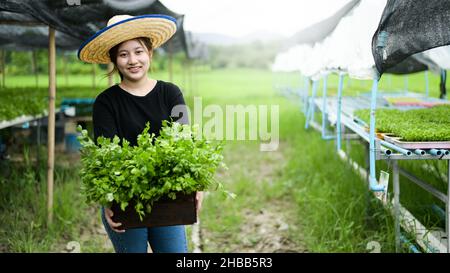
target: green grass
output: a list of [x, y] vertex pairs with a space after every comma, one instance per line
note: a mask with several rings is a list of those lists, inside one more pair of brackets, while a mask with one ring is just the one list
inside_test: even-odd
[[[98, 209], [85, 205], [84, 198], [80, 195], [78, 171], [78, 164], [70, 165], [66, 155], [58, 155], [55, 161], [54, 192], [54, 219], [51, 225], [47, 225], [47, 199], [45, 158], [41, 158], [39, 169], [30, 159], [29, 153], [25, 148], [23, 158], [20, 162], [6, 164], [2, 162], [1, 170], [3, 175], [0, 179], [1, 188], [0, 195], [0, 221], [5, 224], [0, 227], [0, 244], [7, 252], [65, 252], [66, 244], [72, 241], [79, 241], [83, 246], [82, 252], [101, 252], [106, 251], [99, 242], [102, 240], [95, 236], [89, 236], [89, 240], [86, 240], [86, 236], [94, 232], [96, 227], [92, 224], [98, 219]], [[46, 153], [42, 150], [41, 155]]]

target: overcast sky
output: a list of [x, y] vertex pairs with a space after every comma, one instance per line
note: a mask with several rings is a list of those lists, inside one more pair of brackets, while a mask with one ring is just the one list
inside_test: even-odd
[[191, 31], [205, 33], [218, 33], [237, 37], [246, 35], [251, 33], [264, 31], [289, 36], [298, 31], [335, 13], [340, 8], [351, 0], [160, 0], [163, 4], [176, 13], [185, 14], [184, 28]]

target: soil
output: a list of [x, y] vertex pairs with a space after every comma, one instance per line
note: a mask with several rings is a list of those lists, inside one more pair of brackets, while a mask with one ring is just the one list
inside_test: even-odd
[[[229, 233], [225, 236], [220, 235], [207, 230], [200, 225], [199, 229], [201, 242], [199, 246], [194, 246], [198, 249], [216, 252], [264, 253], [273, 253], [280, 252], [284, 253], [291, 252], [301, 253], [308, 252], [303, 242], [300, 229], [295, 221], [294, 209], [292, 207], [293, 203], [285, 200], [270, 200], [270, 206], [258, 211], [250, 208], [244, 208], [242, 211], [242, 216], [244, 220], [239, 232], [230, 238]], [[242, 151], [240, 160], [227, 158], [229, 162], [237, 162], [230, 165], [227, 173], [231, 173], [240, 170], [246, 173], [246, 176], [254, 178], [255, 183], [273, 183], [280, 175], [284, 167], [284, 161], [283, 150], [287, 148], [281, 142], [278, 151], [262, 153], [255, 157], [255, 153]], [[218, 173], [218, 177], [227, 178], [228, 175], [224, 173]], [[241, 163], [246, 161], [246, 165]], [[291, 235], [295, 233], [295, 238]]]

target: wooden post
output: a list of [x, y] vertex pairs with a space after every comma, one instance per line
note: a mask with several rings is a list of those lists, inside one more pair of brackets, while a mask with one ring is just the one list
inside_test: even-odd
[[49, 51], [48, 55], [49, 61], [49, 94], [48, 127], [48, 159], [47, 182], [47, 186], [48, 200], [47, 204], [48, 218], [48, 225], [52, 224], [53, 214], [53, 199], [54, 165], [55, 136], [55, 107], [56, 85], [56, 57], [55, 34], [55, 29], [49, 26]]
[[112, 74], [108, 74], [114, 69], [114, 66], [112, 62], [111, 62], [107, 64], [109, 65], [107, 67], [108, 75], [108, 85], [109, 87], [113, 85], [114, 84], [113, 80], [113, 76]]

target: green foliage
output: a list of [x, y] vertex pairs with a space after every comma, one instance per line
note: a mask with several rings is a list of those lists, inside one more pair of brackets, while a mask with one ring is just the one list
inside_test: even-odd
[[89, 138], [88, 133], [79, 126], [78, 130], [82, 132], [79, 138], [82, 147], [81, 154], [82, 168], [81, 172], [82, 184], [82, 190], [87, 198], [87, 202], [97, 202], [108, 207], [114, 200], [124, 210], [132, 200], [136, 203], [135, 208], [140, 217], [144, 216], [146, 212], [150, 212], [153, 202], [164, 196], [175, 199], [176, 193], [181, 192], [188, 194], [198, 191], [204, 191], [210, 189], [214, 186], [229, 195], [233, 196], [223, 189], [222, 184], [214, 179], [215, 170], [220, 166], [224, 166], [222, 152], [223, 146], [221, 142], [215, 145], [204, 139], [200, 139], [195, 136], [197, 128], [177, 123], [169, 123], [164, 121], [159, 137], [148, 133], [149, 123], [137, 139], [137, 146], [131, 146], [126, 139], [121, 140], [116, 136], [112, 139], [101, 137], [97, 140], [98, 146]]
[[47, 99], [43, 93], [39, 93], [31, 91], [29, 92], [25, 89], [17, 89], [13, 91], [2, 91], [0, 98], [0, 121], [13, 119], [22, 115], [32, 115], [32, 116], [40, 114], [44, 112], [47, 106]]
[[[391, 133], [402, 138], [404, 141], [450, 141], [450, 105], [440, 105], [430, 108], [418, 109], [403, 111], [396, 109], [380, 109], [376, 110], [376, 131], [384, 133]], [[370, 110], [366, 109], [355, 111], [355, 115], [359, 117], [369, 125], [370, 120]]]
[[209, 62], [212, 68], [250, 68], [269, 69], [278, 51], [279, 47], [278, 43], [274, 42], [268, 43], [264, 43], [257, 41], [249, 44], [245, 44], [228, 46], [209, 46], [210, 58]]
[[[63, 154], [56, 154], [54, 184], [53, 224], [48, 224], [47, 219], [47, 185], [46, 181], [47, 171], [47, 155], [45, 146], [40, 146], [41, 163], [37, 165], [33, 160], [36, 156], [36, 147], [30, 147], [23, 150], [23, 161], [13, 162], [6, 160], [0, 161], [0, 223], [0, 252], [11, 252], [15, 253], [26, 252], [38, 253], [63, 251], [68, 242], [74, 240], [81, 243], [83, 252], [100, 252], [107, 251], [103, 245], [103, 237], [91, 233], [95, 228], [93, 220], [98, 214], [98, 219], [95, 223], [101, 224], [97, 207], [87, 207], [80, 192], [79, 178], [78, 174], [79, 168], [78, 162], [70, 161], [70, 156]], [[87, 233], [91, 236], [86, 237]]]
[[[3, 121], [11, 120], [23, 115], [28, 116], [34, 116], [45, 113], [48, 108], [48, 88], [6, 88], [4, 89], [0, 89], [0, 122]], [[55, 104], [57, 109], [60, 107], [63, 98], [94, 98], [99, 91], [81, 86], [77, 86], [75, 87], [71, 87], [57, 88], [57, 94]]]
[[[33, 53], [30, 51], [6, 51], [6, 66], [8, 75], [33, 75], [35, 71], [40, 74], [48, 74], [48, 50], [40, 49], [35, 51], [36, 68], [33, 68]], [[92, 74], [92, 64], [87, 64], [79, 61], [76, 52], [57, 52], [56, 61], [56, 72], [58, 75], [66, 73], [71, 74]]]

